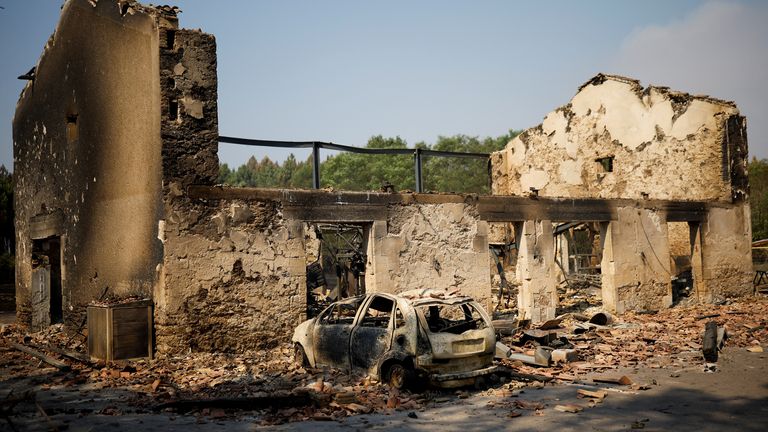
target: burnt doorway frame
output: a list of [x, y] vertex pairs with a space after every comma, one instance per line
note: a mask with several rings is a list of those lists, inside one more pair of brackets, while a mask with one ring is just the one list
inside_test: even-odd
[[[332, 222], [308, 222], [310, 229], [315, 230], [319, 247], [317, 254], [317, 260], [307, 266], [307, 316], [312, 317], [318, 314], [331, 302], [366, 294], [366, 284], [365, 279], [368, 262], [368, 252], [372, 222], [364, 222], [334, 221]], [[317, 288], [324, 288], [322, 296], [316, 293]], [[330, 237], [329, 233], [333, 234], [333, 241]], [[329, 282], [333, 280], [335, 284]]]
[[63, 322], [64, 303], [63, 292], [62, 246], [63, 240], [61, 235], [54, 235], [43, 238], [32, 239], [32, 259], [31, 259], [33, 274], [36, 269], [45, 268], [48, 274], [47, 280], [43, 280], [45, 288], [44, 298], [47, 298], [47, 310], [48, 325], [59, 323]]

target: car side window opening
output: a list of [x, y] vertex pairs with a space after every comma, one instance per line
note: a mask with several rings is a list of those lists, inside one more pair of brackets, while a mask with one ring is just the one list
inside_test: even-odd
[[319, 320], [320, 324], [352, 324], [353, 322], [361, 302], [350, 302], [336, 303], [323, 313]]
[[466, 331], [486, 328], [487, 324], [475, 307], [468, 303], [457, 305], [437, 305], [421, 306], [420, 308], [427, 322], [430, 332], [435, 333], [446, 332], [456, 334], [460, 334]]
[[394, 302], [386, 297], [376, 296], [372, 301], [368, 307], [361, 323], [361, 326], [369, 327], [388, 328], [394, 306]]
[[401, 310], [399, 307], [396, 307], [395, 318], [395, 328], [397, 329], [405, 327], [405, 320]]

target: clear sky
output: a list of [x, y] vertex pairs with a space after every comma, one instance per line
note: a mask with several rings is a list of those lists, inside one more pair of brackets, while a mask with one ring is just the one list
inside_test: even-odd
[[[747, 119], [751, 155], [768, 158], [768, 3], [745, 0], [740, 1], [656, 0], [631, 2], [606, 0], [528, 2], [504, 0], [293, 1], [243, 1], [177, 0], [182, 28], [199, 28], [216, 36], [218, 47], [219, 104], [220, 134], [258, 139], [327, 141], [363, 146], [371, 135], [400, 136], [411, 145], [419, 141], [433, 142], [438, 135], [498, 136], [510, 129], [522, 129], [537, 125], [549, 111], [568, 102], [581, 84], [600, 71], [631, 76], [646, 84], [666, 85], [674, 89], [735, 101]], [[58, 19], [62, 0], [0, 0], [0, 51], [0, 164], [12, 165], [11, 123], [17, 99], [24, 82], [15, 78], [35, 64]], [[283, 150], [220, 145], [221, 161], [237, 166], [253, 154], [280, 160], [286, 155]]]

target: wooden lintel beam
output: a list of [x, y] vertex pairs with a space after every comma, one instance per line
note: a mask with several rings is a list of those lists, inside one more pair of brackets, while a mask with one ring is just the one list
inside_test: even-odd
[[368, 221], [386, 219], [386, 207], [390, 205], [463, 203], [477, 206], [480, 219], [492, 222], [508, 222], [528, 220], [579, 221], [590, 222], [616, 220], [618, 207], [630, 207], [652, 209], [663, 213], [669, 222], [702, 221], [706, 216], [709, 206], [722, 204], [686, 201], [574, 198], [530, 197], [463, 194], [439, 194], [395, 193], [249, 188], [192, 185], [187, 189], [189, 198], [212, 200], [278, 201], [288, 210], [287, 216], [296, 219], [319, 221]]

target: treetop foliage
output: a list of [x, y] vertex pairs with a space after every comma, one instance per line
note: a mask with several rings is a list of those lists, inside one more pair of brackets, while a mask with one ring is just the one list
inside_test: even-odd
[[[389, 183], [398, 191], [415, 190], [414, 159], [413, 155], [372, 155], [343, 152], [326, 158], [320, 165], [321, 186], [344, 190], [380, 190], [384, 184]], [[227, 164], [221, 164], [219, 182], [236, 186], [291, 188], [312, 188], [312, 155], [306, 161], [298, 161], [292, 153], [281, 165], [266, 157], [259, 161], [252, 157], [244, 165], [232, 170]], [[428, 191], [464, 193], [490, 193], [487, 161], [475, 159], [422, 156], [423, 187]], [[507, 134], [482, 139], [464, 135], [440, 136], [434, 144], [419, 142], [415, 144], [414, 148], [456, 152], [489, 153], [500, 150], [521, 131], [510, 130]], [[365, 148], [408, 148], [407, 142], [399, 137], [385, 137], [378, 135], [370, 138]]]
[[768, 159], [758, 159], [753, 157], [748, 166], [748, 170], [750, 186], [750, 203], [752, 222], [752, 228], [753, 240], [759, 240], [768, 238]]

